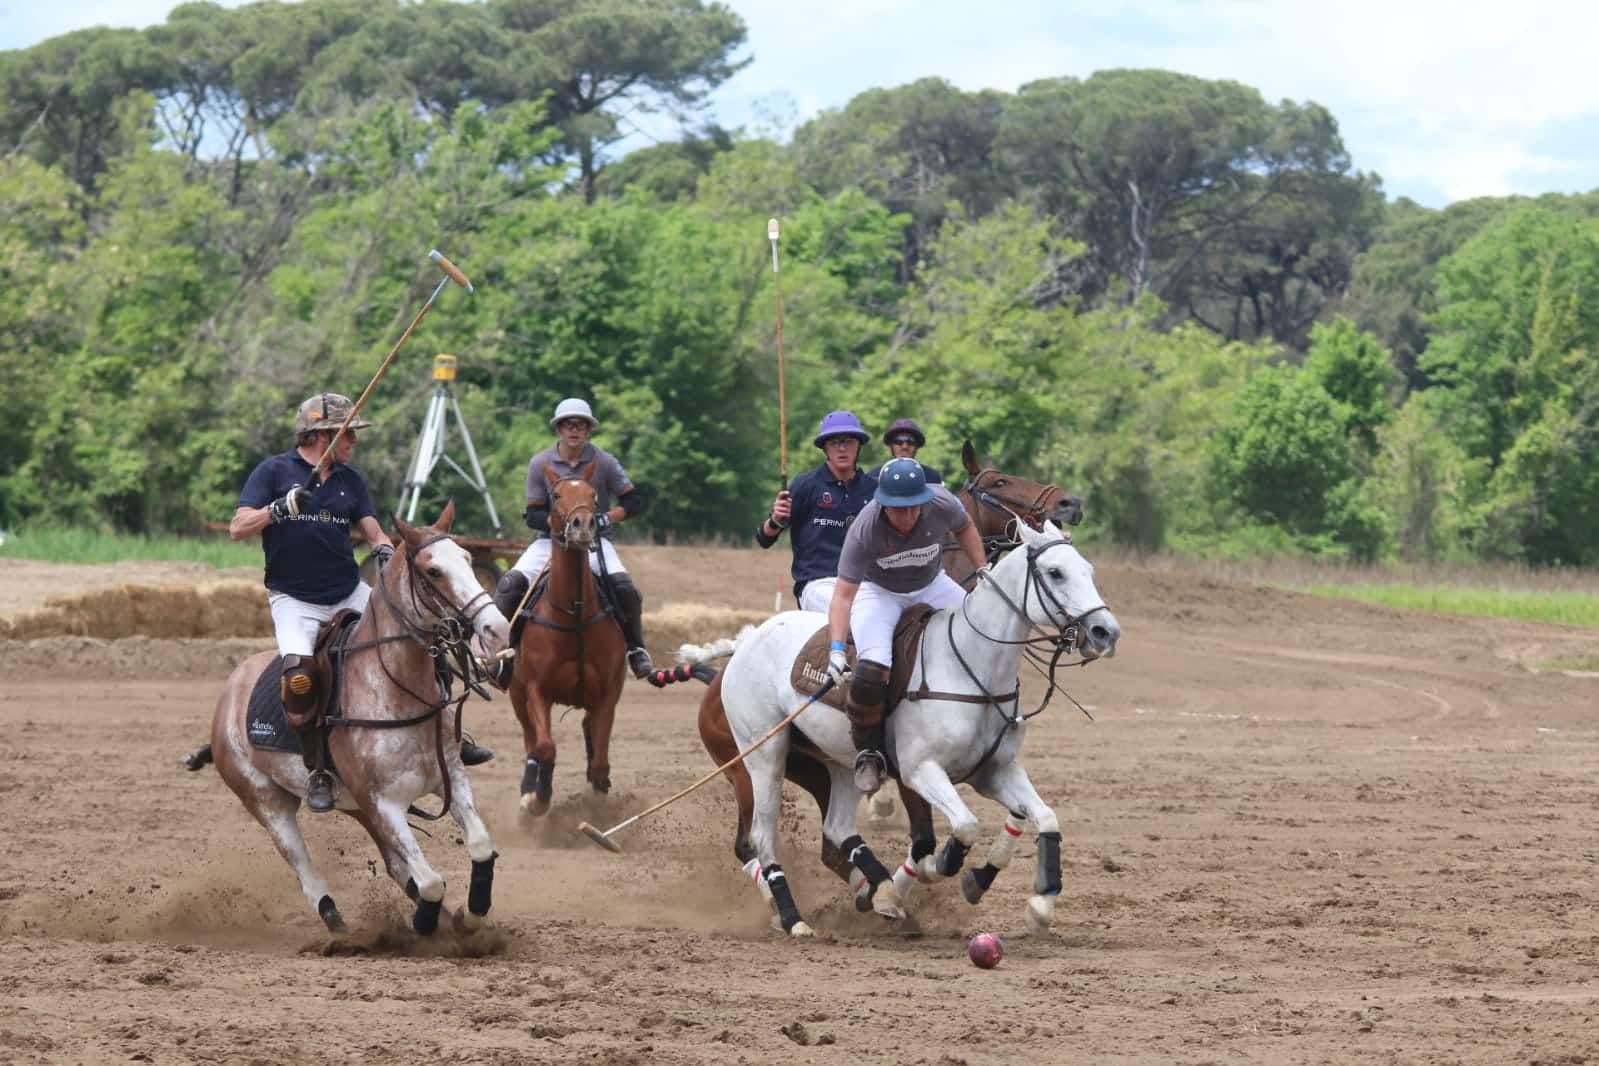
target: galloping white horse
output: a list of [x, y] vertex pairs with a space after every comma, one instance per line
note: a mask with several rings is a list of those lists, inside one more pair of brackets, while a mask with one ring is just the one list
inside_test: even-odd
[[[1010, 815], [983, 868], [966, 874], [965, 897], [975, 904], [1010, 857], [1023, 828], [1030, 820], [1038, 835], [1039, 877], [1026, 911], [1029, 931], [1048, 928], [1060, 887], [1060, 832], [1055, 813], [1040, 797], [1017, 759], [1027, 731], [1016, 695], [1020, 657], [1032, 631], [1053, 632], [1052, 640], [1073, 646], [1086, 659], [1113, 656], [1121, 629], [1095, 588], [1092, 566], [1051, 522], [1038, 531], [1017, 524], [1022, 546], [997, 564], [961, 607], [936, 613], [927, 628], [909, 689], [930, 689], [932, 698], [904, 700], [887, 720], [887, 736], [901, 779], [948, 819], [953, 834], [939, 857], [914, 844], [909, 860], [891, 878], [856, 831], [857, 798], [851, 773], [855, 755], [846, 716], [830, 706], [812, 704], [784, 731], [728, 771], [741, 807], [735, 852], [777, 912], [777, 920], [791, 936], [809, 936], [781, 869], [778, 820], [785, 766], [791, 757], [817, 759], [831, 778], [831, 798], [824, 815], [823, 836], [854, 867], [858, 908], [870, 907], [886, 918], [903, 918], [902, 904], [916, 880], [954, 875], [978, 837], [979, 823], [955, 788], [962, 780], [1006, 808]], [[740, 750], [773, 728], [808, 696], [790, 685], [792, 662], [823, 622], [817, 614], [797, 611], [778, 614], [741, 639], [726, 667], [705, 693], [701, 722], [720, 705]]]

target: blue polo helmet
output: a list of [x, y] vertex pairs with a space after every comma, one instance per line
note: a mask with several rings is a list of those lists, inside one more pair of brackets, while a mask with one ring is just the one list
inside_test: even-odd
[[824, 443], [827, 438], [838, 436], [847, 436], [855, 438], [863, 445], [870, 440], [870, 436], [864, 429], [856, 415], [846, 410], [838, 410], [828, 413], [821, 421], [818, 432], [813, 442], [816, 447], [825, 449]]
[[925, 472], [920, 464], [914, 458], [896, 458], [885, 463], [879, 471], [875, 500], [884, 507], [911, 507], [925, 504], [934, 498], [934, 490], [927, 484]]

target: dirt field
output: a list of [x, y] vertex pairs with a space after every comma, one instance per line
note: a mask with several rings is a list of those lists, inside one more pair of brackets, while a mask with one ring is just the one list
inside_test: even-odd
[[[412, 937], [407, 900], [375, 867], [376, 852], [354, 824], [329, 816], [310, 826], [311, 847], [355, 932], [334, 940], [302, 900], [291, 872], [214, 772], [182, 773], [175, 759], [204, 739], [221, 677], [260, 637], [0, 640], [0, 794], [6, 810], [0, 884], [0, 1062], [920, 1063], [1594, 1063], [1599, 1049], [1599, 680], [1533, 670], [1553, 655], [1595, 653], [1592, 631], [1402, 613], [1160, 571], [1102, 565], [1098, 581], [1125, 629], [1118, 658], [1067, 676], [1094, 722], [1060, 699], [1033, 726], [1025, 762], [1064, 823], [1065, 885], [1052, 937], [1020, 936], [1034, 860], [1031, 836], [979, 909], [947, 882], [915, 896], [908, 928], [854, 913], [843, 888], [815, 859], [820, 831], [807, 797], [788, 805], [785, 865], [817, 941], [796, 944], [767, 931], [767, 910], [731, 856], [731, 793], [718, 781], [623, 835], [626, 856], [603, 854], [572, 830], [581, 818], [609, 825], [672, 793], [710, 768], [693, 726], [699, 686], [627, 688], [612, 755], [617, 790], [601, 804], [584, 794], [577, 718], [562, 721], [555, 812], [537, 825], [516, 811], [519, 737], [504, 699], [469, 708], [468, 727], [502, 754], [472, 777], [501, 854], [491, 928], [472, 939]], [[633, 548], [627, 556], [651, 605], [768, 609], [782, 563], [774, 553]], [[14, 618], [41, 609], [44, 596], [141, 582], [212, 582], [216, 575], [0, 562], [0, 610]], [[423, 844], [461, 902], [469, 860], [449, 828]], [[1001, 933], [1010, 949], [999, 969], [979, 972], [964, 958], [965, 939], [980, 929]], [[904, 855], [904, 827], [895, 820], [865, 830], [885, 860]], [[1003, 813], [978, 800], [987, 835]]]

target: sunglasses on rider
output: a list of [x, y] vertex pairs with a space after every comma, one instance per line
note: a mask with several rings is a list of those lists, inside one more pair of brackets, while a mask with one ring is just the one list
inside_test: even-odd
[[586, 420], [578, 418], [569, 418], [557, 423], [557, 428], [562, 431], [581, 429], [589, 429], [589, 424]]
[[917, 445], [915, 438], [907, 436], [898, 436], [889, 439], [889, 445]]

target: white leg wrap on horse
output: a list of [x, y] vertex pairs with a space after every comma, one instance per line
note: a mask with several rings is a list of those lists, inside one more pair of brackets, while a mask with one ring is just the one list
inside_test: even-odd
[[742, 868], [745, 874], [751, 878], [759, 889], [762, 896], [769, 905], [773, 903], [771, 891], [764, 878], [763, 871], [758, 859], [752, 858], [744, 864]]
[[987, 863], [999, 870], [1006, 868], [1013, 857], [1014, 851], [1026, 827], [1027, 820], [1012, 813], [1007, 816], [1003, 829], [991, 847]]

